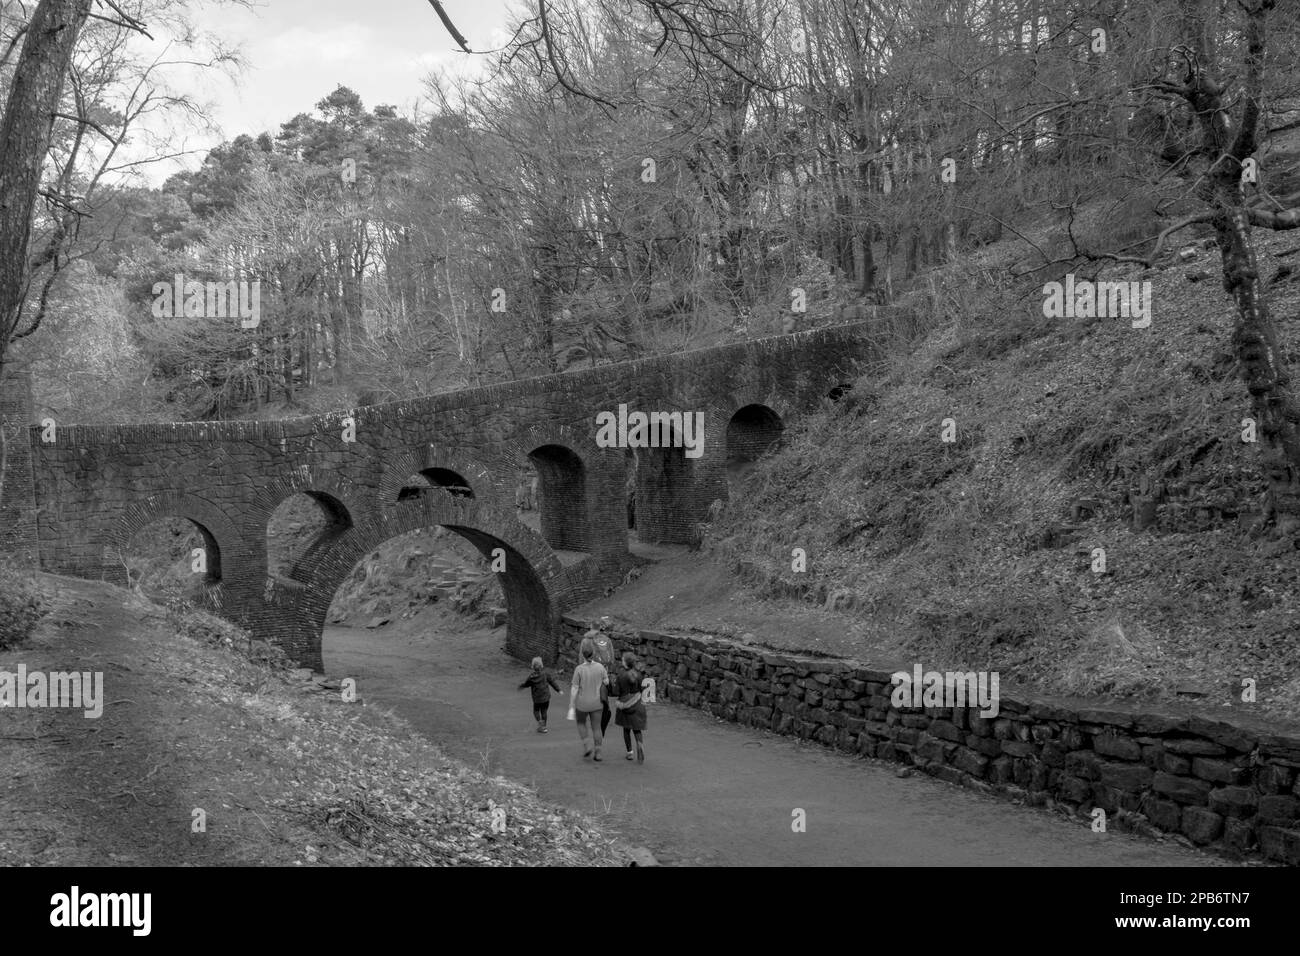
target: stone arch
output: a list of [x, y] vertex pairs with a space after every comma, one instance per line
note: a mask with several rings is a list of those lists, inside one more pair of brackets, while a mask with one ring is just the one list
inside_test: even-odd
[[781, 416], [767, 404], [751, 403], [738, 408], [727, 421], [725, 436], [726, 462], [753, 462], [778, 444], [784, 431], [784, 422]]
[[289, 474], [276, 478], [257, 488], [252, 497], [252, 508], [264, 526], [274, 511], [289, 497], [300, 492], [316, 496], [326, 496], [342, 508], [353, 522], [360, 521], [369, 515], [373, 509], [369, 506], [367, 489], [356, 487], [342, 477], [339, 472], [323, 467], [313, 469], [310, 465], [301, 465]]
[[538, 475], [538, 505], [541, 533], [551, 547], [563, 550], [586, 551], [591, 548], [591, 534], [587, 495], [587, 465], [577, 453], [567, 446], [550, 443], [536, 447], [527, 454]]
[[389, 539], [408, 532], [436, 526], [445, 527], [469, 541], [488, 559], [498, 547], [504, 553], [505, 569], [500, 578], [508, 610], [506, 650], [514, 656], [526, 659], [536, 655], [553, 663], [558, 655], [559, 614], [568, 601], [570, 584], [557, 557], [543, 539], [512, 516], [482, 500], [441, 496], [424, 496], [397, 503], [355, 525], [324, 547], [303, 558], [299, 576], [305, 585], [297, 594], [297, 615], [302, 626], [294, 651], [313, 666], [320, 666], [321, 637], [327, 612], [336, 591], [365, 555]]
[[551, 427], [526, 426], [513, 434], [507, 446], [507, 453], [513, 460], [517, 469], [532, 467], [538, 478], [536, 507], [539, 512], [541, 535], [551, 548], [576, 551], [593, 551], [592, 495], [595, 485], [594, 465], [598, 458], [598, 450], [593, 442], [594, 426], [591, 436], [569, 426]]
[[476, 456], [459, 452], [452, 453], [431, 444], [421, 448], [408, 451], [393, 458], [385, 467], [379, 484], [378, 497], [382, 507], [398, 500], [407, 478], [411, 475], [434, 471], [449, 472], [463, 479], [475, 498], [494, 497], [497, 493], [497, 483], [491, 470]]
[[755, 462], [778, 445], [782, 439], [785, 427], [782, 417], [766, 403], [750, 403], [737, 408], [726, 420], [721, 461], [724, 469], [727, 492], [729, 499], [738, 489], [738, 484], [753, 467]]
[[427, 483], [423, 485], [406, 484], [398, 491], [397, 500], [399, 501], [438, 489], [443, 489], [454, 496], [472, 498], [476, 496], [469, 480], [459, 473], [448, 469], [435, 467], [420, 470], [417, 476]]
[[[147, 525], [157, 520], [176, 517], [186, 519], [196, 526], [203, 538], [208, 570], [204, 587], [205, 598], [212, 607], [221, 607], [225, 590], [224, 579], [232, 563], [237, 564], [246, 551], [243, 538], [236, 525], [223, 510], [211, 501], [189, 493], [174, 492], [155, 495], [129, 507], [101, 533], [101, 543], [105, 551], [120, 556], [133, 536]], [[104, 578], [122, 586], [129, 586], [124, 564], [115, 565], [105, 561]]]
[[307, 465], [295, 470], [292, 476], [279, 479], [258, 490], [254, 498], [261, 523], [266, 556], [268, 575], [272, 575], [268, 535], [269, 525], [276, 511], [293, 495], [301, 493], [311, 498], [320, 506], [326, 517], [326, 525], [311, 541], [292, 563], [287, 572], [290, 579], [302, 581], [301, 569], [313, 554], [327, 548], [359, 520], [363, 520], [371, 512], [360, 501], [353, 488], [332, 475], [314, 473]]
[[679, 446], [664, 448], [637, 448], [636, 453], [635, 504], [637, 537], [644, 543], [684, 543], [690, 540], [692, 526], [697, 519], [698, 506], [694, 500], [695, 484], [695, 462], [685, 456], [685, 449]]
[[723, 427], [739, 411], [747, 406], [754, 405], [764, 406], [772, 411], [787, 425], [796, 414], [797, 410], [787, 396], [775, 390], [758, 386], [752, 386], [739, 389], [714, 405], [722, 415]]

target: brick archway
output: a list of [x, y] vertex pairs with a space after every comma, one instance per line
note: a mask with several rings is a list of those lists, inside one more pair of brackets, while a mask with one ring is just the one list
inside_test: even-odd
[[321, 638], [328, 609], [338, 589], [366, 554], [391, 538], [411, 531], [439, 526], [459, 534], [490, 559], [497, 548], [504, 553], [505, 569], [500, 578], [508, 609], [506, 651], [522, 659], [537, 655], [552, 663], [558, 652], [559, 613], [567, 604], [571, 585], [558, 559], [545, 542], [513, 516], [482, 500], [447, 496], [425, 496], [396, 503], [346, 530], [326, 547], [312, 552], [299, 564], [297, 577], [304, 585], [297, 593], [293, 615], [299, 625], [287, 649], [307, 666], [321, 667]]
[[462, 477], [478, 499], [499, 496], [499, 479], [495, 477], [485, 462], [475, 456], [461, 452], [453, 454], [442, 450], [434, 445], [428, 445], [423, 448], [411, 450], [395, 457], [386, 464], [378, 489], [379, 501], [383, 504], [395, 502], [407, 478], [434, 469], [452, 472]]
[[[122, 586], [129, 586], [125, 565], [120, 562], [120, 557], [135, 534], [153, 522], [169, 518], [181, 518], [189, 521], [200, 531], [207, 554], [208, 573], [203, 592], [205, 601], [211, 608], [220, 609], [224, 603], [225, 588], [224, 577], [229, 570], [237, 573], [247, 554], [247, 546], [235, 523], [218, 506], [204, 498], [188, 493], [175, 492], [152, 496], [128, 508], [120, 517], [101, 532], [101, 545], [105, 552], [104, 579]], [[110, 553], [118, 557], [117, 563], [108, 559]]]

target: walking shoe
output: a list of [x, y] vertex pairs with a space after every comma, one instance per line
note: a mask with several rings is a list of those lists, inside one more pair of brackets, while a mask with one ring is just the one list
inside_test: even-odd
[[539, 732], [544, 734], [549, 732], [547, 728], [544, 726], [539, 729]]
[[629, 750], [626, 754], [626, 758], [629, 762], [634, 759], [634, 752]]
[[643, 747], [639, 742], [637, 745], [637, 761], [639, 764], [644, 763], [645, 756]]
[[590, 749], [585, 749], [583, 755], [585, 759], [589, 759], [592, 755], [593, 751]]
[[602, 760], [599, 749], [594, 752], [593, 760], [598, 762]]

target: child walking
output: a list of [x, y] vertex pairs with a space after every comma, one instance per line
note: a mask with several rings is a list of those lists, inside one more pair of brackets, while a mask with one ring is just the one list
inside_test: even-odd
[[642, 734], [646, 726], [646, 714], [641, 687], [642, 676], [636, 668], [637, 661], [632, 652], [628, 651], [622, 657], [624, 669], [615, 682], [615, 693], [618, 699], [615, 703], [615, 723], [622, 728], [626, 751], [626, 758], [630, 761], [634, 756], [632, 744], [633, 736], [636, 742], [635, 756], [638, 763], [644, 763], [645, 758]]
[[534, 657], [531, 662], [531, 671], [519, 688], [531, 687], [533, 707], [533, 715], [538, 724], [537, 733], [548, 733], [547, 718], [550, 700], [550, 687], [559, 693], [561, 689], [550, 670], [545, 668], [541, 657]]

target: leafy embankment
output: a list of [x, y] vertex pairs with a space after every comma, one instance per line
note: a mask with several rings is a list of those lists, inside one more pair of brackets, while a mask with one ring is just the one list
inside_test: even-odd
[[19, 645], [28, 638], [48, 609], [48, 604], [43, 598], [35, 575], [20, 568], [10, 559], [0, 556], [0, 650]]
[[248, 635], [223, 621], [176, 605], [165, 610], [132, 593], [89, 581], [41, 576], [52, 610], [21, 649], [0, 651], [0, 670], [89, 670], [103, 673], [103, 714], [88, 720], [79, 708], [6, 709], [0, 744], [0, 865], [310, 865], [463, 864], [500, 865], [604, 864], [630, 860], [629, 850], [589, 818], [539, 801], [535, 791], [452, 760], [394, 716], [364, 701], [364, 685], [350, 703], [337, 684], [244, 655]]
[[[796, 594], [848, 610], [867, 635], [835, 650], [868, 659], [887, 646], [929, 666], [988, 668], [1047, 692], [1194, 698], [1206, 704], [1240, 704], [1243, 678], [1257, 680], [1259, 709], [1292, 717], [1300, 713], [1300, 610], [1296, 598], [1300, 559], [1292, 538], [1273, 538], [1261, 519], [1264, 485], [1258, 445], [1241, 440], [1251, 406], [1229, 351], [1233, 311], [1219, 281], [1217, 249], [1207, 240], [1170, 251], [1149, 273], [1132, 266], [1108, 269], [1103, 279], [1152, 281], [1152, 327], [1135, 330], [1125, 318], [1045, 319], [1041, 275], [1034, 283], [984, 282], [962, 314], [933, 328], [909, 353], [865, 371], [848, 394], [788, 431], [783, 449], [764, 460], [709, 531], [714, 551], [744, 571], [769, 595]], [[1284, 342], [1297, 342], [1300, 294], [1289, 266], [1298, 250], [1273, 237], [1260, 237], [1260, 256]], [[793, 572], [791, 549], [807, 550], [807, 572]], [[945, 419], [955, 425], [955, 442], [942, 441]], [[976, 270], [968, 266], [958, 282], [976, 283]]]

